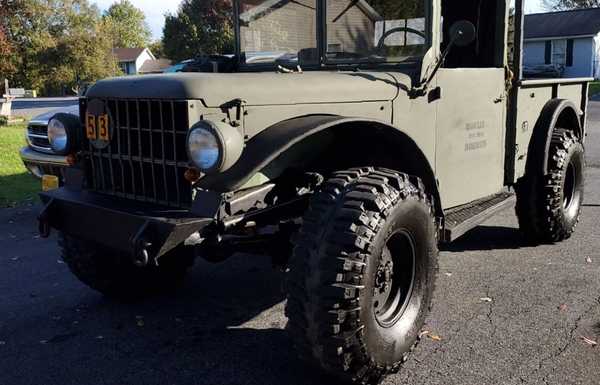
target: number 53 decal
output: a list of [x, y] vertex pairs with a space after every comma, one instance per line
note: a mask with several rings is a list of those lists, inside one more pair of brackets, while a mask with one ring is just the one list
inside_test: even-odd
[[108, 141], [110, 140], [109, 127], [109, 119], [107, 114], [103, 114], [98, 117], [92, 114], [88, 113], [86, 115], [86, 135], [88, 139], [93, 141], [97, 140]]

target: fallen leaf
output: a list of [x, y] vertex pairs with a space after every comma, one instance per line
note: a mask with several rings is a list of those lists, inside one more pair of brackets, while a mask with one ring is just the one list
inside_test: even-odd
[[595, 341], [585, 337], [586, 336], [580, 336], [583, 341], [584, 342], [589, 345], [592, 346], [597, 346], [598, 344], [599, 343]]
[[562, 304], [558, 306], [558, 308], [559, 310], [565, 312], [563, 311], [567, 311], [568, 307], [568, 305], [566, 304]]
[[592, 263], [592, 259], [589, 257], [587, 257], [586, 260], [587, 263]]
[[438, 342], [442, 340], [443, 339], [439, 336], [434, 334], [428, 334], [428, 337], [432, 340]]
[[488, 297], [483, 297], [479, 299], [481, 300], [479, 301], [486, 302], [493, 302], [493, 299]]

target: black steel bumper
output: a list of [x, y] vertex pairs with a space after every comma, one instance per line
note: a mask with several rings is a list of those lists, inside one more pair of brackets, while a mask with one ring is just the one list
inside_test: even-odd
[[[155, 260], [182, 243], [193, 234], [214, 222], [214, 218], [198, 215], [186, 210], [159, 207], [84, 191], [73, 191], [66, 187], [39, 194], [45, 206], [39, 217], [41, 236], [49, 234], [49, 229], [53, 228], [79, 238], [101, 244], [114, 249], [138, 255], [142, 251], [146, 252]], [[218, 202], [209, 202], [211, 206]], [[211, 212], [210, 208], [204, 212]]]

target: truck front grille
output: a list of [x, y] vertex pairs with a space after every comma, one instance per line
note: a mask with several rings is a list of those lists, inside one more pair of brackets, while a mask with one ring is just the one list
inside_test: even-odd
[[[183, 178], [188, 165], [188, 158], [186, 148], [186, 139], [189, 126], [187, 102], [180, 101], [103, 99], [109, 113], [112, 129], [109, 146], [100, 150], [85, 138], [83, 147], [87, 149], [88, 167], [87, 173], [88, 188], [103, 193], [131, 199], [175, 207], [191, 207], [192, 192], [190, 184]], [[81, 117], [85, 116], [85, 102], [82, 102]]]

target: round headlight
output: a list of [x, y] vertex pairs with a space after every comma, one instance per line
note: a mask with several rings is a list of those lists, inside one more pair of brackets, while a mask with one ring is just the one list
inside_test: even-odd
[[69, 143], [68, 135], [66, 126], [57, 118], [52, 118], [48, 124], [48, 139], [51, 147], [53, 151], [59, 153], [63, 153], [67, 151]]
[[188, 137], [188, 145], [190, 158], [195, 165], [202, 170], [209, 170], [218, 166], [221, 155], [221, 150], [218, 138], [213, 132], [205, 128], [200, 127], [192, 130]]
[[240, 158], [244, 145], [244, 139], [238, 130], [234, 127], [222, 122], [214, 122], [205, 120], [198, 123], [191, 129], [188, 135], [188, 151], [190, 159], [195, 166], [205, 173], [223, 172], [232, 167]]

